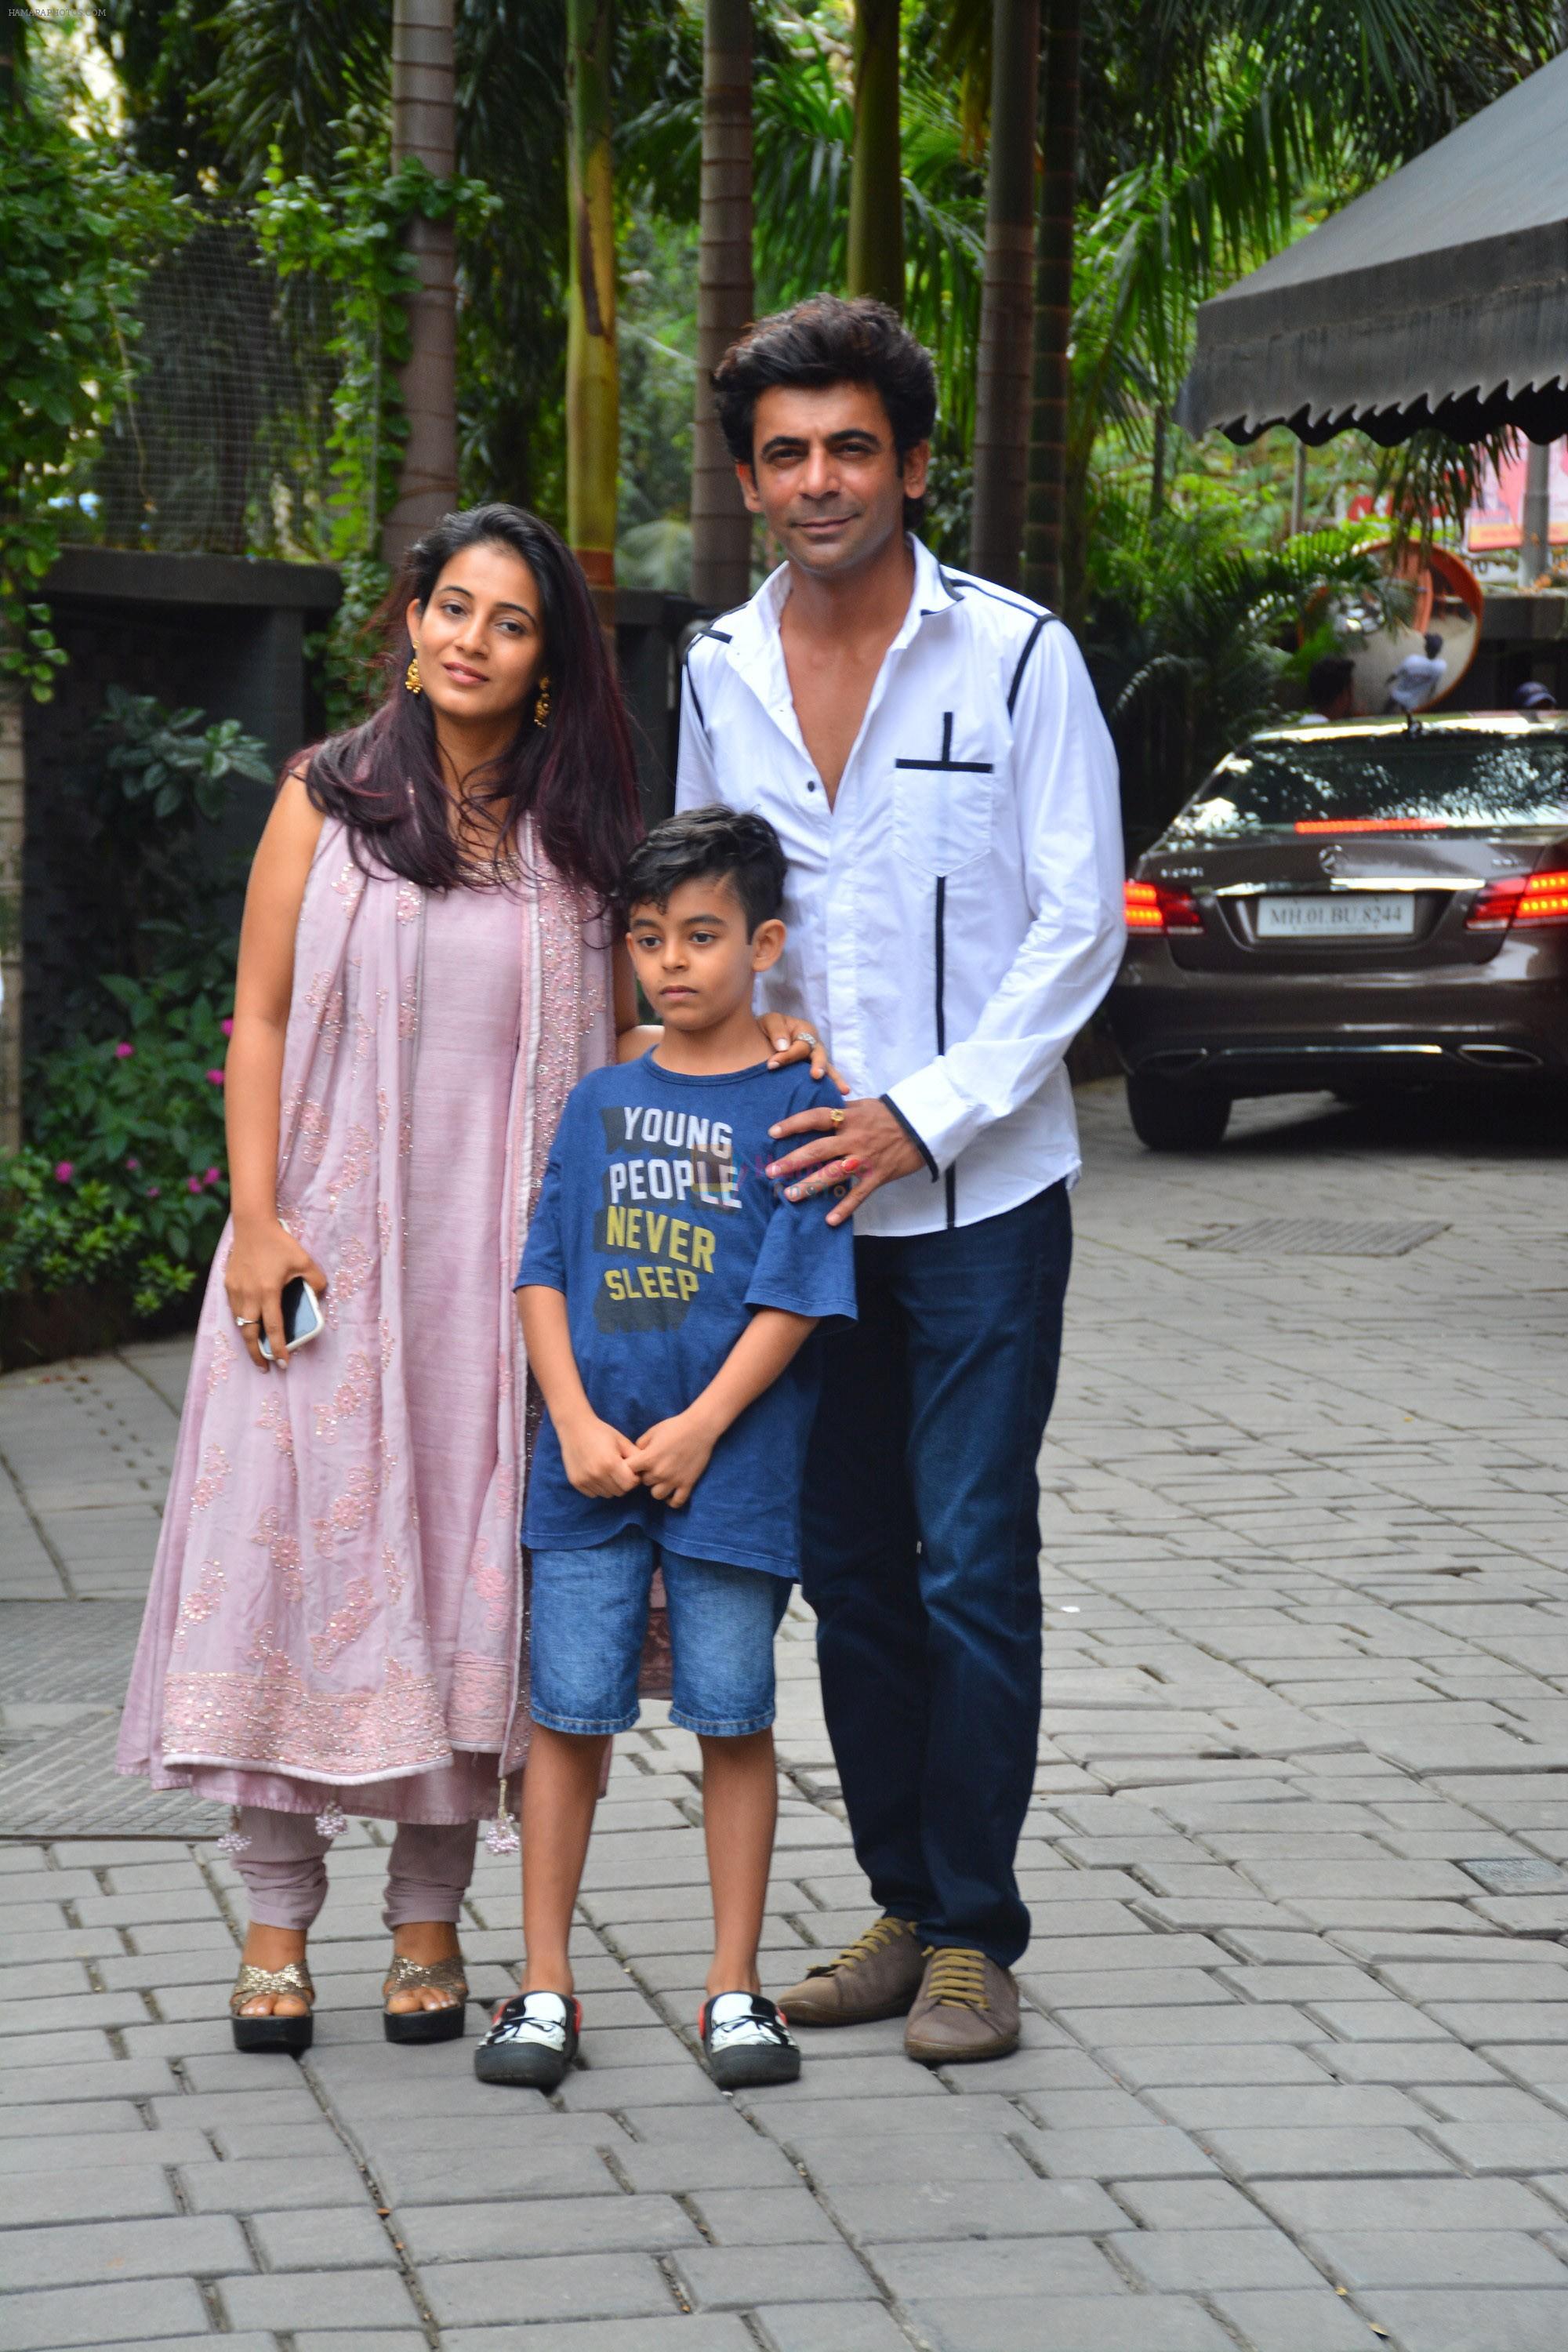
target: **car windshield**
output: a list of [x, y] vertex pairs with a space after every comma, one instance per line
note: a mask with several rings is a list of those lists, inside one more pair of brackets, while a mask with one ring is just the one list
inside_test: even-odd
[[1554, 824], [1568, 816], [1568, 738], [1400, 733], [1315, 738], [1300, 734], [1254, 738], [1222, 761], [1173, 825], [1169, 837], [1180, 841], [1235, 838], [1272, 832], [1447, 830]]

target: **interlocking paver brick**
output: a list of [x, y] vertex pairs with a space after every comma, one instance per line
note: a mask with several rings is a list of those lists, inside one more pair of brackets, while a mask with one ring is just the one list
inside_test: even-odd
[[836, 2303], [877, 2298], [878, 2290], [868, 2270], [845, 2244], [815, 2242], [803, 2246], [719, 2247], [682, 2250], [672, 2257], [672, 2266], [692, 2304], [699, 2309], [746, 2309], [763, 2303], [779, 2304], [799, 2301]]
[[[100, 2169], [81, 2168], [59, 2171], [43, 2168], [7, 2176], [0, 2189], [0, 2209], [7, 2231], [29, 2224], [124, 2220], [176, 2214], [180, 2210], [165, 2173], [160, 2168], [120, 2166]], [[0, 2239], [0, 2278], [5, 2270], [4, 2241]]]
[[85, 2286], [107, 2278], [131, 2279], [251, 2271], [252, 2260], [237, 2224], [228, 2216], [177, 2217], [172, 2219], [108, 2221], [40, 2229], [8, 2229], [4, 2239], [5, 2273], [8, 2286], [18, 2289], [58, 2283], [63, 2276]]
[[1234, 2341], [1198, 2304], [1186, 2298], [1097, 2295], [1088, 2298], [1065, 2296], [1037, 2304], [1029, 2298], [976, 2297], [924, 2301], [912, 2308], [911, 2317], [940, 2352], [1235, 2352]]
[[[536, 2255], [637, 2252], [658, 2252], [702, 2243], [699, 2230], [671, 2196], [626, 2195], [608, 2200], [560, 2197], [514, 2202], [401, 2208], [395, 2213], [395, 2229], [416, 2263], [518, 2259]], [[804, 2210], [793, 2243], [813, 2234], [837, 2236], [803, 2185], [795, 2190], [731, 2191], [732, 2200], [766, 2210], [767, 2200], [783, 2199]], [[710, 2199], [706, 2193], [698, 2200], [706, 2219]], [[739, 2242], [769, 2242], [763, 2235]], [[817, 2222], [815, 2233], [802, 2220]]]
[[525, 2260], [483, 2261], [432, 2266], [424, 2278], [425, 2292], [442, 2327], [547, 2320], [658, 2316], [670, 2312], [674, 2298], [661, 2272], [651, 2259], [636, 2253], [613, 2253], [585, 2261], [571, 2257], [542, 2257]]
[[1474, 2352], [1484, 2344], [1487, 2352], [1561, 2352], [1563, 2337], [1563, 2290], [1520, 2289], [1506, 2291], [1447, 2288], [1437, 2290], [1369, 2290], [1357, 2296], [1358, 2304], [1403, 2344], [1415, 2345], [1421, 2352]]
[[[1312, 2289], [1244, 2291], [1217, 2290], [1210, 2298], [1216, 2311], [1229, 2322], [1251, 2352], [1376, 2352], [1378, 2340], [1368, 2325], [1327, 2286]], [[1423, 2342], [1419, 2352], [1428, 2352]]]
[[235, 2329], [256, 2328], [295, 2334], [305, 2329], [406, 2327], [414, 2309], [405, 2285], [395, 2271], [362, 2269], [357, 2271], [300, 2271], [224, 2278], [217, 2292]]
[[1118, 2255], [1139, 2278], [1158, 2290], [1206, 2294], [1213, 2290], [1278, 2288], [1317, 2284], [1319, 2273], [1281, 2230], [1246, 2228], [1236, 2230], [1143, 2231], [1118, 2242]]
[[374, 2210], [362, 2203], [354, 2206], [318, 2207], [284, 2212], [254, 2212], [249, 2230], [268, 2268], [272, 2272], [364, 2270], [398, 2264], [399, 2254]]
[[12, 2289], [9, 2280], [3, 2312], [5, 2352], [55, 2352], [55, 2347], [121, 2345], [166, 2336], [170, 2327], [188, 2336], [206, 2335], [210, 2323], [198, 2287], [189, 2279], [167, 2278], [155, 2281], [124, 2281], [110, 2286], [74, 2284], [31, 2292]]
[[1434, 2286], [1500, 2287], [1554, 2285], [1568, 2291], [1568, 2273], [1545, 2243], [1517, 2231], [1446, 2231], [1429, 2230], [1394, 2231], [1331, 2231], [1313, 2234], [1307, 2242], [1336, 2279], [1352, 2288]]

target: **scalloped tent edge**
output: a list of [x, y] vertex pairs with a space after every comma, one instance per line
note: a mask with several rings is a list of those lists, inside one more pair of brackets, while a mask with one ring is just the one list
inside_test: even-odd
[[1217, 428], [1240, 445], [1281, 424], [1313, 446], [1352, 426], [1388, 446], [1429, 425], [1468, 442], [1511, 425], [1539, 442], [1568, 435], [1568, 53], [1563, 54], [1197, 311], [1195, 357], [1176, 404], [1176, 420], [1194, 437]]

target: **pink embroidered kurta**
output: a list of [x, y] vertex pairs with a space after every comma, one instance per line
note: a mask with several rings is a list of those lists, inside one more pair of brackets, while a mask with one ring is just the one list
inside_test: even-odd
[[443, 898], [356, 865], [342, 824], [324, 825], [300, 910], [283, 1078], [278, 1207], [327, 1273], [326, 1330], [280, 1373], [258, 1374], [235, 1330], [222, 1280], [231, 1235], [220, 1243], [201, 1318], [163, 1532], [121, 1732], [120, 1769], [221, 1801], [310, 1812], [334, 1800], [350, 1811], [430, 1822], [469, 1821], [493, 1809], [498, 1769], [520, 1762], [527, 1742], [526, 1664], [518, 1517], [527, 1455], [527, 1377], [510, 1286], [554, 1129], [569, 1087], [612, 1053], [609, 953], [571, 892], [548, 866], [507, 890], [459, 890]]

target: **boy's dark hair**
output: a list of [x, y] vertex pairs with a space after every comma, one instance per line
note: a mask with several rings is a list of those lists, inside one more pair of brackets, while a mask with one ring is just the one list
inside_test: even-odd
[[725, 879], [744, 909], [749, 938], [762, 923], [778, 916], [783, 906], [785, 858], [773, 827], [763, 818], [716, 803], [679, 813], [655, 826], [626, 859], [615, 897], [621, 929], [627, 928], [633, 910], [641, 904], [666, 908], [673, 892], [684, 883], [709, 878]]
[[[752, 466], [755, 404], [764, 391], [780, 386], [819, 388], [841, 383], [868, 383], [879, 394], [889, 417], [899, 460], [932, 436], [937, 408], [936, 375], [931, 357], [889, 306], [868, 297], [848, 299], [820, 293], [752, 325], [725, 353], [711, 376], [718, 418], [731, 455], [738, 464]], [[919, 502], [910, 501], [906, 520], [918, 519]]]

